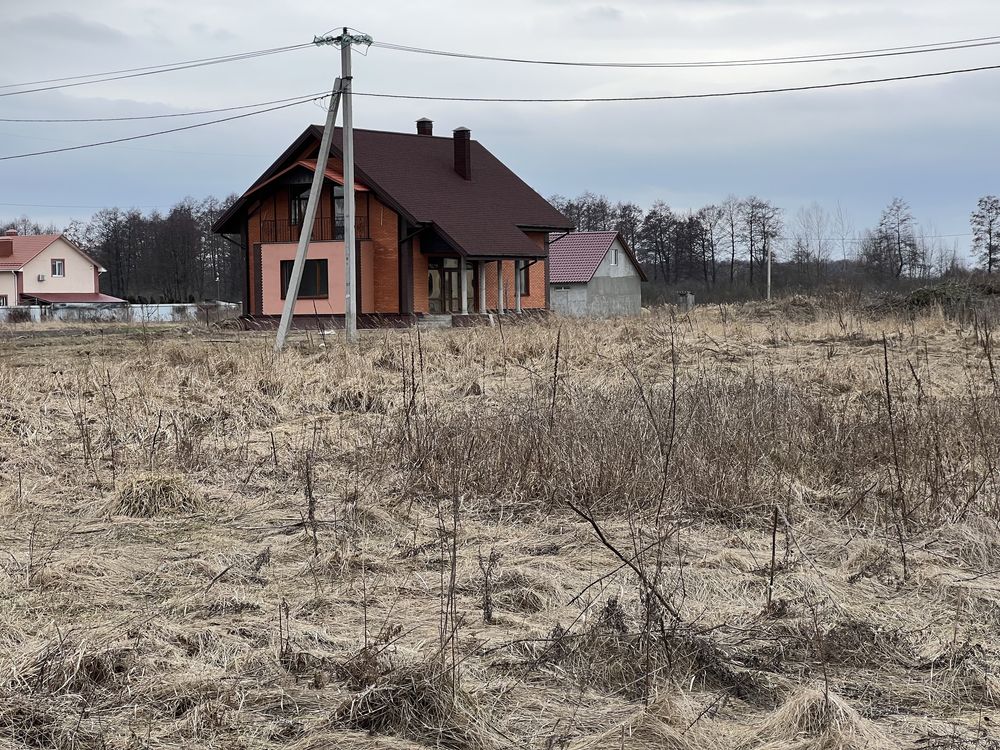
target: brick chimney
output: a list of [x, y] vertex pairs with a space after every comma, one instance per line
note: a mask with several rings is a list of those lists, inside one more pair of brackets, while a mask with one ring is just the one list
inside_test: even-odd
[[9, 257], [13, 255], [13, 240], [7, 236], [0, 238], [0, 257]]
[[429, 136], [433, 135], [433, 121], [425, 117], [416, 121], [416, 130], [417, 134]]
[[455, 129], [453, 134], [454, 146], [454, 167], [456, 172], [462, 177], [467, 180], [471, 180], [471, 133], [469, 129], [465, 127], [460, 127]]

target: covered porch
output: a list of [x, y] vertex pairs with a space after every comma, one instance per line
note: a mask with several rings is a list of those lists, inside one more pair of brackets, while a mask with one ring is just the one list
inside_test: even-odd
[[427, 257], [427, 310], [429, 315], [456, 315], [520, 313], [525, 310], [544, 307], [544, 300], [541, 305], [532, 287], [539, 287], [539, 274], [544, 281], [544, 258], [520, 258], [472, 259], [459, 255], [435, 255]]

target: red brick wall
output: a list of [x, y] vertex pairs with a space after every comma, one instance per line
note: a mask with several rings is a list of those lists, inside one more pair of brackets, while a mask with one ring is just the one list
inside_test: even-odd
[[[545, 265], [548, 261], [540, 259], [529, 267], [529, 275], [528, 294], [521, 297], [521, 309], [545, 309]], [[514, 310], [515, 304], [514, 273], [515, 265], [514, 261], [503, 261], [504, 295], [504, 311]], [[491, 310], [497, 309], [497, 284], [496, 261], [489, 261], [486, 265], [486, 287], [487, 307]], [[530, 259], [524, 262], [531, 262]]]
[[416, 236], [413, 240], [413, 305], [414, 313], [429, 313], [428, 288], [428, 258], [420, 250], [420, 238]]
[[369, 231], [372, 241], [374, 257], [374, 312], [392, 314], [399, 313], [399, 276], [398, 215], [371, 195], [369, 206]]

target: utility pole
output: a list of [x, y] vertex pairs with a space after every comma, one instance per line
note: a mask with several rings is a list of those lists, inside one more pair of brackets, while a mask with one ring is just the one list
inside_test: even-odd
[[335, 37], [327, 35], [313, 38], [316, 45], [336, 45], [341, 47], [342, 74], [335, 82], [322, 137], [293, 268], [286, 292], [286, 297], [275, 346], [277, 353], [283, 349], [293, 318], [310, 239], [321, 195], [338, 110], [343, 98], [344, 118], [343, 128], [344, 192], [344, 235], [346, 272], [345, 285], [345, 324], [348, 342], [357, 341], [356, 318], [357, 314], [356, 295], [352, 291], [356, 283], [356, 221], [355, 217], [353, 123], [351, 100], [351, 43], [371, 46], [372, 36], [364, 34], [351, 34], [345, 26], [341, 35]]
[[771, 301], [771, 274], [772, 250], [772, 243], [768, 242], [765, 236], [765, 241], [767, 244], [767, 286], [766, 297], [767, 301]]
[[294, 308], [297, 299], [309, 244], [320, 199], [337, 113], [341, 98], [342, 79], [337, 77], [332, 92], [325, 124], [305, 214], [302, 221], [296, 254], [291, 274], [286, 290], [284, 306], [275, 344], [275, 352], [282, 352], [294, 314]]
[[356, 271], [356, 222], [355, 213], [353, 120], [352, 101], [351, 47], [353, 38], [345, 26], [339, 41], [341, 49], [341, 76], [343, 100], [343, 145], [342, 149], [344, 166], [344, 235], [346, 268], [345, 279], [345, 330], [347, 343], [357, 342], [357, 291], [355, 287], [358, 278]]

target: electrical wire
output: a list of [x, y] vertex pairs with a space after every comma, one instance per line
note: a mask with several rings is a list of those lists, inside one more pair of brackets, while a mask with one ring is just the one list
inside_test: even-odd
[[705, 61], [641, 62], [592, 62], [505, 57], [474, 54], [417, 47], [375, 41], [371, 46], [394, 51], [484, 61], [553, 66], [613, 68], [698, 68], [779, 65], [818, 63], [901, 56], [968, 49], [1000, 45], [1000, 35], [936, 43], [844, 52], [782, 57]]
[[[5, 97], [81, 86], [105, 82], [135, 78], [232, 62], [259, 58], [314, 46], [312, 43], [299, 44], [225, 56], [158, 66], [151, 66], [110, 72], [106, 74], [94, 74], [50, 79], [33, 83], [5, 84], [1, 88], [8, 88], [60, 81], [74, 81], [70, 82], [11, 91], [0, 92], [0, 97]], [[87, 78], [93, 80], [77, 80]]]
[[4, 161], [78, 150], [148, 138], [178, 132], [190, 130], [210, 125], [241, 119], [300, 105], [322, 98], [322, 96], [316, 96], [297, 101], [237, 115], [226, 117], [160, 131], [72, 146], [0, 157], [0, 161]]
[[[471, 102], [476, 103], [595, 103], [682, 100], [733, 97], [832, 89], [874, 84], [934, 78], [976, 72], [998, 70], [1000, 65], [995, 65], [892, 77], [854, 81], [763, 89], [693, 94], [632, 96], [620, 97], [518, 98], [490, 97], [467, 97], [399, 94], [353, 91], [358, 96], [407, 100]], [[322, 99], [328, 95], [323, 94], [303, 98], [292, 102], [233, 116], [156, 132], [55, 149], [0, 157], [0, 161], [71, 151], [147, 138], [245, 118]]]
[[919, 74], [852, 81], [761, 89], [691, 94], [618, 96], [612, 97], [564, 97], [542, 98], [474, 97], [419, 95], [413, 95], [352, 91], [353, 95], [382, 98], [429, 101], [445, 101], [487, 103], [597, 103], [684, 100], [735, 97], [831, 89], [941, 77], [1000, 69], [1000, 65], [992, 65]]
[[114, 122], [162, 119], [203, 115], [261, 107], [304, 99], [310, 97], [320, 97], [325, 96], [324, 92], [316, 92], [314, 93], [243, 105], [195, 111], [168, 113], [152, 115], [108, 117], [74, 118], [0, 118], [0, 122], [17, 123], [73, 123]]

